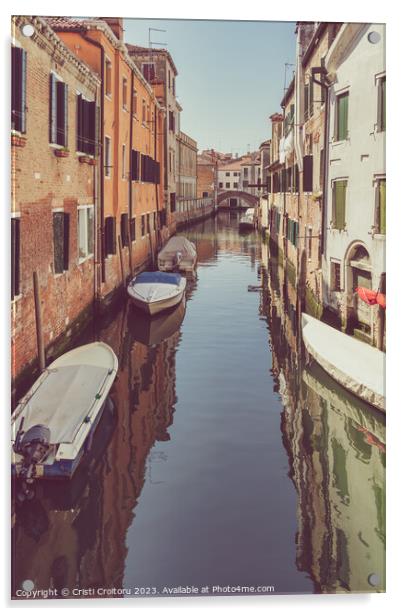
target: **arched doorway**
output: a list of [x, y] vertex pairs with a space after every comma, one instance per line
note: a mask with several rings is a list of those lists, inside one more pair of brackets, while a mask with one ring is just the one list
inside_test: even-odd
[[354, 330], [359, 330], [360, 333], [371, 341], [372, 335], [373, 321], [372, 308], [360, 298], [356, 292], [356, 287], [364, 287], [372, 290], [372, 268], [370, 256], [365, 246], [361, 243], [354, 243], [348, 250], [345, 261], [346, 302], [346, 328], [349, 333], [353, 333]]

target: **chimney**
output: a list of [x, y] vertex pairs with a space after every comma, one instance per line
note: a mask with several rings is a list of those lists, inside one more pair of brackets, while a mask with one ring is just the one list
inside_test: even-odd
[[100, 19], [106, 22], [109, 26], [118, 40], [123, 42], [124, 38], [123, 19], [118, 17], [100, 17]]

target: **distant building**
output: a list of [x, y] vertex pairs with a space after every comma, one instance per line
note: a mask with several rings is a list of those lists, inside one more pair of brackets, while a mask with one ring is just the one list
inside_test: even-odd
[[195, 199], [197, 196], [197, 142], [182, 131], [177, 134], [177, 151], [176, 155], [177, 167], [177, 185], [176, 192], [178, 201], [185, 199]]

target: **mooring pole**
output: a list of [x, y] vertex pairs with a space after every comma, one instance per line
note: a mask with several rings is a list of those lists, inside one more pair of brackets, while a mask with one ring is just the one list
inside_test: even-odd
[[38, 358], [40, 371], [43, 372], [46, 366], [45, 357], [44, 343], [43, 339], [42, 316], [41, 306], [40, 299], [40, 295], [39, 284], [37, 271], [33, 271], [33, 276], [34, 300], [35, 306], [35, 310], [36, 330], [37, 340]]
[[118, 238], [119, 252], [120, 259], [121, 271], [122, 282], [123, 286], [125, 285], [124, 266], [123, 261], [122, 244], [121, 237], [119, 234]]

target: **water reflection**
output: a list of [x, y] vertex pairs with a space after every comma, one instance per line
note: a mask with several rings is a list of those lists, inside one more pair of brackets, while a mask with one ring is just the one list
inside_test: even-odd
[[[238, 213], [227, 212], [203, 222], [185, 233], [197, 246], [199, 266], [196, 275], [187, 281], [186, 302], [164, 318], [150, 322], [127, 304], [104, 323], [98, 323], [87, 339], [100, 339], [111, 345], [119, 359], [119, 375], [112, 392], [115, 410], [102, 418], [90, 459], [69, 485], [42, 484], [35, 500], [18, 508], [13, 535], [13, 587], [20, 588], [23, 580], [32, 580], [37, 588], [114, 588], [148, 586], [209, 585], [273, 585], [278, 593], [382, 590], [384, 586], [384, 495], [385, 431], [383, 417], [343, 390], [316, 366], [305, 367], [302, 361], [294, 271], [284, 268], [256, 233], [238, 235]], [[248, 285], [262, 285], [261, 291], [248, 293]]]
[[385, 427], [384, 416], [342, 388], [316, 364], [305, 368], [300, 357], [297, 325], [295, 319], [297, 301], [292, 276], [276, 259], [268, 259], [268, 249], [266, 245], [263, 249], [266, 287], [264, 307], [269, 321], [274, 377], [283, 402], [282, 425], [283, 441], [289, 455], [290, 473], [298, 494], [297, 568], [310, 574], [316, 592], [369, 591], [385, 590]]

